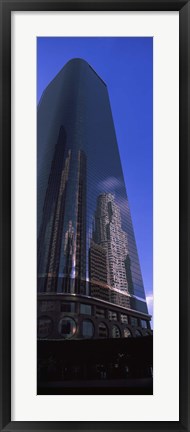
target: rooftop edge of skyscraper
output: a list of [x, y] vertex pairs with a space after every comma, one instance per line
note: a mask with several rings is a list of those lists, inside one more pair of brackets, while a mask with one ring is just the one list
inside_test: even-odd
[[97, 77], [104, 85], [107, 89], [107, 85], [105, 82], [98, 74], [89, 63], [85, 60], [81, 58], [76, 58], [78, 57], [68, 60], [68, 61], [59, 71], [53, 79], [51, 80], [42, 93], [38, 103], [38, 108], [40, 104], [44, 94], [45, 94], [48, 88], [52, 85], [59, 75], [61, 75], [65, 69], [69, 66], [73, 66], [78, 67], [82, 65], [86, 66], [92, 70], [92, 71]]

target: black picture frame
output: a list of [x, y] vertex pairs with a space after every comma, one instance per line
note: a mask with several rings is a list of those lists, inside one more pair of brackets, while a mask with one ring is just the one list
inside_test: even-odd
[[[135, 431], [147, 430], [166, 431], [190, 431], [190, 406], [189, 394], [190, 388], [189, 321], [190, 299], [189, 293], [190, 277], [189, 255], [190, 251], [190, 228], [189, 207], [190, 203], [189, 186], [190, 159], [189, 154], [190, 122], [190, 6], [189, 0], [110, 0], [82, 1], [46, 0], [18, 1], [0, 0], [1, 57], [0, 64], [0, 74], [1, 95], [0, 102], [1, 134], [0, 159], [1, 163], [0, 206], [1, 247], [0, 252], [1, 275], [0, 298], [0, 314], [1, 318], [0, 325], [0, 431], [7, 431], [73, 431], [82, 431], [86, 430], [95, 431], [107, 430], [112, 431], [120, 430]], [[63, 11], [65, 10], [78, 11], [84, 10], [95, 11], [123, 11], [127, 10], [140, 11], [179, 11], [179, 34], [180, 38], [179, 79], [180, 96], [179, 101], [179, 118], [180, 132], [179, 136], [180, 176], [180, 224], [179, 228], [180, 240], [180, 298], [179, 305], [180, 327], [180, 378], [179, 387], [180, 413], [178, 422], [161, 421], [149, 422], [140, 421], [134, 422], [98, 422], [94, 421], [88, 422], [72, 422], [22, 421], [11, 422], [11, 415], [11, 11]], [[170, 317], [166, 326], [168, 337], [172, 328], [172, 311], [167, 310]]]

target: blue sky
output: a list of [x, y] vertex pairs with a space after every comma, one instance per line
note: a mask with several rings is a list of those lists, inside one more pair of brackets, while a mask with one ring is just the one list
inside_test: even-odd
[[127, 191], [141, 267], [142, 274], [150, 313], [152, 313], [153, 269], [153, 169], [153, 38], [135, 37], [64, 37], [60, 38], [54, 37], [39, 37], [37, 41], [37, 99], [39, 100], [44, 89], [70, 58], [79, 57], [87, 61], [107, 84], [116, 133]]

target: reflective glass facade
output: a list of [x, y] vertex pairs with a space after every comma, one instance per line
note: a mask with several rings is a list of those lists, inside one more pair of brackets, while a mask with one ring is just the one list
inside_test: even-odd
[[[63, 293], [87, 295], [134, 310], [147, 313], [147, 307], [128, 201], [111, 111], [107, 86], [86, 61], [79, 59], [69, 61], [45, 90], [38, 107], [38, 154], [37, 158], [38, 168], [38, 199], [37, 210], [38, 232], [38, 292], [43, 293]], [[69, 320], [60, 324], [60, 332], [73, 333], [75, 329], [74, 324]], [[84, 327], [84, 333], [91, 337], [92, 333], [91, 321], [87, 321]], [[119, 331], [115, 325], [113, 337], [118, 337]], [[100, 332], [106, 331], [102, 325]]]

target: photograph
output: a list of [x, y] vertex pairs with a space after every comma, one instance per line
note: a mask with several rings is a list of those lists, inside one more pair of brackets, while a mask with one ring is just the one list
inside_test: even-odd
[[37, 101], [36, 105], [37, 125], [37, 230], [36, 238], [37, 254], [37, 395], [72, 394], [110, 394], [153, 395], [153, 169], [153, 37], [37, 37]]

